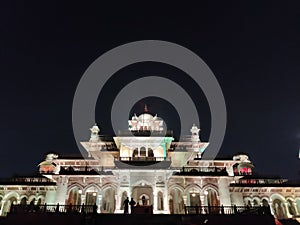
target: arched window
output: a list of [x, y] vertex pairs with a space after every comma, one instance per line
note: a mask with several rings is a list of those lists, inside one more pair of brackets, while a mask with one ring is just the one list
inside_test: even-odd
[[67, 205], [71, 205], [69, 204], [76, 205], [81, 205], [81, 195], [82, 191], [77, 187], [75, 187], [71, 189], [69, 193], [67, 201]]
[[27, 203], [27, 198], [25, 197], [23, 197], [20, 202], [21, 205], [26, 205]]
[[138, 157], [138, 149], [136, 147], [133, 151], [132, 157]]
[[293, 202], [291, 202], [293, 201], [289, 199], [287, 200], [289, 213], [292, 215], [296, 215], [296, 214]]
[[110, 187], [110, 188], [105, 189], [104, 194], [103, 192], [102, 208], [103, 212], [110, 213], [114, 213], [115, 209], [115, 193], [114, 189]]
[[142, 157], [146, 157], [146, 148], [145, 147], [141, 147], [140, 150], [140, 156]]
[[279, 199], [275, 199], [274, 201], [273, 199], [272, 205], [274, 213], [276, 217], [281, 219], [286, 217], [285, 207], [283, 202], [281, 202], [283, 201]]
[[148, 150], [148, 157], [154, 157], [154, 153], [152, 149], [150, 147]]

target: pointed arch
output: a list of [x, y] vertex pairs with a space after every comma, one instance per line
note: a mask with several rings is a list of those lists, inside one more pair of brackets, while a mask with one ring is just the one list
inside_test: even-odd
[[43, 205], [45, 202], [45, 196], [43, 195], [39, 195], [37, 198], [37, 205]]
[[202, 189], [201, 188], [198, 184], [192, 183], [194, 184], [190, 184], [187, 186], [186, 187], [184, 190], [184, 195], [188, 195], [190, 190], [193, 189], [195, 189], [193, 190], [200, 193]]
[[177, 189], [183, 193], [184, 193], [185, 190], [184, 187], [178, 184], [174, 184], [170, 186], [169, 186], [168, 190], [168, 194], [170, 194], [171, 190], [176, 189]]
[[117, 192], [117, 186], [114, 184], [109, 183], [109, 184], [104, 185], [101, 189], [102, 197], [101, 208], [101, 212], [106, 213], [114, 213], [116, 206], [116, 202], [115, 195]]
[[83, 192], [85, 188], [84, 187], [84, 186], [79, 183], [75, 182], [77, 183], [72, 183], [69, 187], [68, 185], [68, 189], [67, 193], [68, 195], [71, 190], [72, 189], [76, 187]]
[[10, 192], [5, 195], [3, 199], [4, 200], [6, 200], [12, 197], [15, 197], [18, 201], [20, 198], [20, 197], [19, 193], [18, 193], [14, 191], [12, 192]]
[[257, 196], [256, 196], [252, 198], [252, 203], [254, 207], [261, 206], [261, 199]]
[[100, 189], [102, 192], [106, 190], [108, 188], [113, 188], [115, 192], [118, 190], [118, 186], [116, 184], [112, 183], [108, 183], [104, 185], [103, 185]]
[[8, 212], [10, 212], [12, 204], [18, 204], [18, 202], [20, 199], [20, 197], [18, 193], [14, 191], [12, 192], [10, 192], [5, 195], [3, 199], [5, 201], [2, 211], [2, 215], [5, 216], [6, 216]]
[[134, 183], [133, 183], [132, 187], [139, 186], [141, 186], [142, 182], [145, 186], [152, 186], [152, 183], [147, 180], [143, 179], [140, 179], [138, 180]]
[[90, 184], [89, 184], [85, 187], [83, 189], [83, 193], [86, 194], [86, 192], [89, 188], [90, 189], [94, 187], [96, 191], [97, 189], [97, 192], [100, 192], [101, 190], [101, 188], [98, 184], [92, 183]]
[[286, 200], [282, 195], [278, 193], [275, 193], [271, 195], [270, 198], [272, 201], [272, 206], [271, 206], [275, 216], [278, 218], [285, 218], [287, 217], [287, 213], [285, 205]]

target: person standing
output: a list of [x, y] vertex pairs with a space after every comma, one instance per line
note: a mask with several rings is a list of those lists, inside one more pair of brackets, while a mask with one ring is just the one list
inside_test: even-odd
[[144, 207], [146, 204], [146, 199], [144, 195], [142, 197], [142, 203]]
[[124, 214], [128, 214], [129, 204], [129, 198], [127, 197], [124, 201], [123, 203], [124, 207]]
[[129, 204], [131, 208], [131, 214], [135, 213], [134, 212], [134, 207], [136, 203], [132, 197], [131, 200], [129, 203]]

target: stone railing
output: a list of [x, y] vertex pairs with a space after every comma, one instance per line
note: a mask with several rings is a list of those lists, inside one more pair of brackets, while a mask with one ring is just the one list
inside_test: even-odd
[[233, 205], [235, 206], [185, 206], [185, 214], [237, 214], [266, 215], [271, 215], [270, 207], [264, 207], [260, 206], [256, 207], [244, 206], [237, 206]]
[[84, 205], [86, 204], [78, 205], [71, 205], [73, 204], [67, 205], [52, 204], [36, 205], [31, 204], [29, 205], [23, 205], [19, 204], [21, 205], [12, 205], [11, 208], [10, 213], [97, 213], [97, 206], [95, 205]]

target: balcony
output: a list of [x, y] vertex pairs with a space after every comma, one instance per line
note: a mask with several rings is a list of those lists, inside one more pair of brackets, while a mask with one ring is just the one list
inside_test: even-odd
[[142, 157], [123, 157], [115, 158], [115, 160], [118, 160], [124, 162], [132, 161], [147, 162], [154, 162], [167, 161], [171, 161], [171, 158], [169, 157], [146, 157], [140, 156]]
[[[183, 167], [181, 168], [177, 168], [181, 171], [175, 173], [174, 175], [187, 176], [228, 176], [228, 174], [225, 167]], [[173, 168], [173, 169], [177, 169], [175, 168]]]
[[134, 166], [132, 167], [141, 166], [149, 166], [153, 165], [154, 166], [159, 164], [161, 168], [162, 167], [167, 168], [170, 166], [171, 162], [171, 158], [169, 157], [143, 157], [139, 156], [141, 157], [115, 157], [115, 163], [118, 168], [130, 168], [127, 166]]

